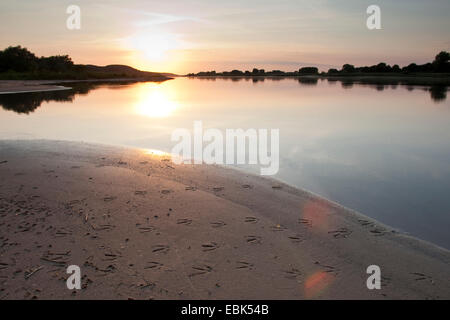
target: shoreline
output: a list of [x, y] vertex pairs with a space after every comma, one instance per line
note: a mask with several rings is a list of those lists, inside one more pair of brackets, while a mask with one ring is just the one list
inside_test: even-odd
[[448, 74], [441, 75], [437, 74], [428, 75], [424, 74], [410, 75], [403, 75], [399, 74], [393, 75], [383, 74], [385, 75], [363, 74], [347, 74], [327, 75], [323, 75], [317, 74], [319, 75], [214, 75], [185, 75], [184, 77], [190, 78], [209, 79], [251, 79], [258, 80], [265, 79], [276, 80], [285, 79], [308, 80], [313, 81], [322, 80], [348, 82], [367, 84], [389, 84], [412, 85], [424, 86], [439, 85], [445, 86], [450, 85], [450, 78]]
[[[288, 79], [293, 79], [309, 81], [325, 80], [332, 81], [340, 81], [344, 83], [369, 84], [379, 85], [383, 84], [388, 85], [396, 84], [401, 85], [424, 86], [446, 86], [450, 85], [450, 78], [446, 75], [440, 75], [436, 74], [430, 75], [387, 75], [355, 74], [353, 75], [227, 75], [205, 76], [207, 75], [197, 76], [190, 76], [186, 75], [178, 77], [205, 79], [252, 79], [257, 81], [267, 79], [273, 80]], [[166, 77], [165, 79], [155, 80], [156, 79], [130, 78], [112, 78], [108, 79], [60, 80], [0, 80], [0, 94], [26, 93], [65, 90], [69, 90], [72, 88], [61, 86], [56, 84], [72, 83], [77, 82], [120, 82], [124, 81], [135, 82], [157, 82], [175, 79], [172, 77]]]
[[[255, 174], [250, 173], [237, 167], [228, 167], [224, 165], [212, 165], [225, 169], [235, 170], [243, 174], [256, 176], [262, 179], [268, 180], [267, 183], [283, 185], [293, 190], [296, 190], [302, 193], [308, 194], [311, 197], [330, 204], [330, 205], [338, 208], [347, 212], [348, 214], [353, 215], [357, 218], [365, 219], [387, 230], [390, 230], [395, 233], [405, 238], [410, 238], [416, 241], [421, 243], [425, 246], [433, 247], [438, 250], [445, 252], [450, 253], [450, 249], [448, 249], [438, 244], [432, 242], [428, 240], [423, 239], [411, 234], [406, 231], [392, 226], [382, 222], [363, 213], [355, 209], [353, 209], [333, 200], [332, 200], [310, 190], [298, 187], [283, 180], [271, 178], [270, 176], [259, 176]], [[127, 148], [127, 146], [121, 146]]]
[[[5, 290], [0, 293], [0, 299], [29, 298], [64, 299], [306, 299], [450, 299], [450, 282], [449, 278], [450, 251], [430, 243], [399, 232], [357, 212], [308, 192], [270, 178], [243, 173], [233, 168], [210, 165], [174, 165], [167, 156], [145, 153], [140, 149], [75, 142], [44, 140], [0, 140], [0, 231], [0, 282]], [[82, 272], [84, 289], [73, 292], [65, 287], [65, 267], [70, 264], [80, 265]], [[382, 290], [368, 290], [366, 286], [366, 268], [371, 264], [379, 265], [382, 273]], [[29, 277], [25, 276], [38, 268], [42, 269]]]
[[125, 81], [134, 82], [159, 82], [168, 80], [172, 80], [174, 78], [167, 77], [164, 79], [157, 79], [159, 80], [140, 78], [114, 78], [106, 79], [68, 80], [0, 80], [0, 94], [26, 93], [31, 92], [43, 92], [48, 91], [69, 90], [73, 88], [69, 87], [65, 87], [57, 84], [71, 83], [88, 82], [121, 82]]

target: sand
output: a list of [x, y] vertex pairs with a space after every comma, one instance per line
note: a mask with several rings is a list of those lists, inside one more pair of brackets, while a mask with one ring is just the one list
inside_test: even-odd
[[[141, 150], [73, 142], [49, 141], [4, 141], [0, 142], [0, 299], [450, 299], [450, 251], [441, 248], [398, 232], [367, 217], [309, 193], [273, 180], [218, 166], [172, 164], [169, 156], [145, 153]], [[66, 268], [70, 265], [79, 265], [82, 276], [82, 290], [69, 290], [66, 286]], [[381, 290], [368, 290], [366, 267], [374, 264], [381, 268], [382, 284]]]
[[[111, 78], [107, 79], [71, 80], [0, 80], [0, 94], [22, 93], [33, 92], [67, 90], [71, 89], [70, 83], [78, 82], [90, 82], [88, 83], [108, 82], [159, 82], [171, 79], [172, 78], [163, 79], [159, 79], [131, 78]], [[67, 86], [60, 85], [62, 84], [67, 84]]]
[[51, 91], [64, 90], [70, 89], [71, 88], [53, 84], [57, 81], [37, 80], [0, 80], [0, 94], [20, 93], [31, 92]]

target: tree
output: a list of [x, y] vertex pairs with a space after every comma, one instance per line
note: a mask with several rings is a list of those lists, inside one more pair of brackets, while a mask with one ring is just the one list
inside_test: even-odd
[[340, 72], [338, 70], [334, 68], [330, 68], [328, 71], [328, 74], [337, 74]]
[[395, 64], [392, 68], [392, 72], [397, 72], [395, 73], [401, 72], [401, 70], [398, 64]]
[[403, 71], [408, 73], [412, 72], [416, 72], [418, 71], [418, 67], [416, 63], [412, 63], [407, 66], [403, 67]]
[[378, 72], [389, 72], [391, 71], [391, 67], [385, 63], [383, 62], [382, 62], [377, 65], [376, 64], [375, 71]]
[[243, 72], [239, 70], [235, 70], [237, 69], [233, 70], [232, 70], [230, 74], [234, 76], [239, 75], [243, 75]]
[[450, 72], [450, 62], [449, 64], [450, 57], [450, 53], [445, 51], [441, 51], [440, 53], [436, 55], [435, 59], [432, 64], [433, 64], [433, 70], [436, 72]]
[[346, 73], [351, 73], [355, 71], [355, 67], [352, 65], [348, 64], [344, 64], [342, 68], [342, 71]]
[[68, 55], [56, 55], [58, 56], [42, 57], [39, 60], [39, 65], [40, 69], [55, 72], [63, 72], [68, 71], [73, 67], [73, 63], [71, 59]]
[[19, 46], [13, 47], [11, 46], [0, 52], [0, 72], [10, 71], [8, 70], [19, 72], [27, 72], [36, 71], [38, 64], [38, 58], [32, 53], [25, 48]]
[[434, 62], [434, 63], [441, 64], [447, 63], [450, 59], [450, 53], [445, 51], [441, 51], [440, 53], [436, 55]]
[[299, 74], [304, 75], [314, 75], [318, 74], [318, 68], [316, 67], [303, 67], [299, 69]]

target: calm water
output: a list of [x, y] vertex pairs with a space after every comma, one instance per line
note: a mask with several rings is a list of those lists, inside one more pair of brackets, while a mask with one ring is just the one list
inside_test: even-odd
[[0, 138], [13, 138], [28, 139], [41, 138], [104, 143], [170, 151], [173, 145], [170, 136], [174, 128], [192, 128], [194, 120], [202, 120], [205, 128], [280, 128], [280, 170], [276, 178], [331, 199], [408, 233], [450, 248], [450, 139], [450, 99], [446, 98], [447, 88], [394, 85], [369, 85], [322, 81], [314, 82], [300, 82], [294, 79], [257, 81], [221, 79], [214, 80], [181, 78], [161, 83], [116, 84], [88, 86], [84, 84], [71, 91], [0, 95]]

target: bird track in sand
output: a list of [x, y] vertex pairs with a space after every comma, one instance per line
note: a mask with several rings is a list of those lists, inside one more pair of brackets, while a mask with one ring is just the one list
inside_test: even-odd
[[248, 243], [257, 244], [261, 244], [262, 237], [250, 235], [245, 237], [246, 238], [246, 242]]
[[209, 242], [209, 243], [202, 244], [202, 251], [211, 251], [215, 250], [220, 246], [217, 243], [213, 242]]

